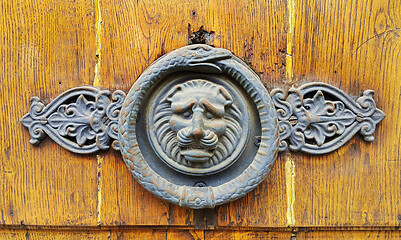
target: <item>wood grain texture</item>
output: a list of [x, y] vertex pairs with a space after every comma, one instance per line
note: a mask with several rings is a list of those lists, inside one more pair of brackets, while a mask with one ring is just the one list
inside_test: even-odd
[[152, 240], [163, 239], [167, 239], [167, 230], [163, 230], [143, 229], [135, 229], [137, 230], [112, 231], [110, 237], [110, 239], [119, 240], [129, 239], [136, 240]]
[[181, 229], [183, 230], [170, 229], [166, 230], [166, 229], [136, 229], [132, 230], [112, 230], [111, 233], [110, 239], [122, 240], [126, 239], [151, 240], [163, 239], [164, 240], [204, 240], [205, 238], [203, 230], [193, 230]]
[[314, 239], [321, 240], [335, 240], [339, 239], [356, 240], [362, 240], [362, 239], [366, 240], [375, 239], [401, 239], [401, 231], [312, 231], [310, 232], [302, 232], [295, 235], [297, 240], [310, 240]]
[[[266, 84], [281, 81], [284, 73], [283, 65], [285, 61], [284, 51], [286, 42], [285, 27], [286, 18], [285, 1], [273, 1], [269, 2], [240, 0], [234, 1], [223, 0], [219, 1], [109, 1], [105, 0], [100, 2], [103, 22], [103, 32], [101, 38], [102, 53], [101, 68], [101, 86], [107, 88], [121, 88], [127, 91], [147, 66], [163, 54], [188, 44], [188, 27], [192, 31], [196, 31], [203, 25], [205, 30], [214, 32], [209, 42], [217, 47], [227, 48], [246, 61], [255, 71], [259, 73]], [[285, 226], [285, 188], [283, 162], [279, 160], [267, 179], [253, 192], [238, 201], [210, 210], [195, 211], [178, 207], [161, 200], [146, 191], [134, 180], [118, 154], [108, 153], [105, 157], [102, 168], [103, 190], [101, 223], [105, 225], [187, 225], [201, 227], [212, 227], [216, 225], [233, 226]]]
[[378, 126], [375, 133], [375, 141], [371, 143], [364, 142], [361, 136], [357, 136], [337, 151], [321, 156], [311, 156], [300, 154], [294, 154], [296, 175], [295, 182], [295, 192], [296, 198], [294, 207], [296, 226], [399, 226], [401, 222], [401, 176], [400, 144], [401, 128], [401, 77], [401, 16], [401, 1], [305, 1], [295, 1], [295, 19], [292, 56], [293, 64], [294, 84], [313, 81], [322, 81], [338, 87], [353, 96], [359, 97], [365, 89], [373, 89], [376, 93], [374, 97], [378, 107], [388, 115]]
[[30, 97], [40, 96], [46, 103], [68, 88], [91, 83], [94, 63], [93, 33], [94, 23], [91, 1], [23, 1], [1, 1], [0, 6], [0, 76], [1, 80], [0, 95], [0, 150], [0, 222], [4, 225], [91, 225], [96, 224], [96, 160], [91, 156], [79, 156], [66, 151], [47, 138], [38, 148], [29, 144], [30, 137], [28, 131], [19, 123], [19, 119], [28, 112]]
[[0, 232], [0, 239], [5, 240], [75, 240], [79, 239], [98, 240], [108, 240], [111, 234], [110, 231], [96, 231], [92, 230], [76, 231], [47, 230], [30, 230], [12, 229], [10, 230], [6, 229], [2, 229]]
[[[29, 230], [29, 239], [43, 239], [51, 233], [59, 239], [91, 238], [96, 239], [250, 239], [339, 239], [395, 239], [400, 237], [399, 231], [317, 231], [292, 233], [286, 232], [202, 230], [216, 227], [277, 228], [292, 226], [294, 231], [299, 227], [399, 227], [401, 223], [401, 162], [400, 157], [401, 141], [401, 58], [401, 2], [396, 0], [328, 1], [284, 0], [276, 1], [225, 0], [203, 1], [152, 0], [140, 1], [83, 0], [77, 1], [5, 1], [0, 2], [0, 105], [0, 223], [6, 227], [13, 225], [95, 227], [146, 226], [147, 229], [121, 230]], [[209, 44], [228, 49], [249, 64], [260, 76], [269, 91], [278, 85], [284, 88], [312, 81], [322, 81], [333, 85], [356, 97], [368, 88], [376, 90], [377, 105], [388, 115], [376, 130], [374, 143], [366, 143], [358, 135], [336, 152], [318, 157], [297, 153], [279, 156], [273, 169], [264, 182], [245, 197], [214, 209], [196, 210], [181, 208], [161, 200], [145, 190], [134, 180], [122, 160], [119, 152], [112, 150], [89, 156], [71, 154], [47, 138], [38, 148], [29, 145], [29, 133], [18, 121], [29, 110], [29, 97], [38, 96], [47, 103], [65, 90], [76, 86], [93, 85], [107, 89], [121, 89], [127, 92], [146, 67], [162, 55], [188, 44], [188, 35], [201, 27], [210, 32]], [[2, 230], [0, 239], [26, 239], [27, 230]], [[148, 228], [173, 226], [182, 229], [154, 230]]]
[[294, 233], [288, 232], [260, 231], [223, 230], [164, 230], [160, 229], [156, 230], [148, 229], [122, 230], [46, 230], [0, 229], [0, 239], [9, 240], [72, 240], [80, 239], [103, 240], [157, 240], [161, 239], [165, 240], [202, 240], [206, 239], [211, 240], [244, 240], [248, 239], [263, 240], [310, 240], [315, 239], [324, 240], [345, 239], [349, 240], [392, 239], [397, 239], [401, 238], [401, 231], [318, 231], [298, 232]]
[[257, 231], [205, 231], [205, 239], [216, 240], [245, 240], [249, 239], [260, 240], [270, 239], [281, 240], [290, 240], [291, 238], [291, 233], [289, 232], [279, 232]]

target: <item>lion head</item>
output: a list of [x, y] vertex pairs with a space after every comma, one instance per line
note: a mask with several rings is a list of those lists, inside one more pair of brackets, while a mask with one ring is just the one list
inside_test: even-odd
[[196, 79], [175, 86], [166, 94], [162, 97], [160, 103], [156, 106], [153, 117], [156, 138], [162, 149], [168, 157], [185, 166], [205, 168], [216, 165], [228, 158], [234, 151], [241, 136], [242, 129], [241, 125], [242, 115], [239, 109], [233, 102], [232, 96], [224, 87], [206, 80]]

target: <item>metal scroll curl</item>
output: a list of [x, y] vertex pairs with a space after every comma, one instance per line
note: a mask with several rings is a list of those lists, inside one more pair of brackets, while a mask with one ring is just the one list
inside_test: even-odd
[[29, 112], [20, 120], [23, 125], [28, 128], [31, 136], [30, 144], [38, 145], [46, 135], [61, 146], [74, 153], [86, 154], [95, 152], [104, 149], [108, 149], [112, 139], [117, 139], [117, 125], [120, 109], [125, 97], [125, 93], [119, 90], [115, 91], [112, 95], [110, 91], [89, 87], [77, 87], [69, 90], [61, 94], [46, 106], [42, 103], [38, 97], [31, 98], [31, 106]]
[[373, 98], [374, 90], [368, 90], [364, 91], [363, 95], [355, 101], [341, 90], [333, 86], [324, 83], [314, 82], [300, 86], [299, 88], [291, 88], [287, 94], [281, 89], [274, 89], [271, 93], [272, 99], [277, 111], [279, 121], [280, 135], [280, 151], [290, 150], [293, 151], [301, 151], [312, 154], [322, 154], [334, 151], [343, 145], [349, 140], [358, 132], [364, 137], [364, 140], [370, 142], [374, 140], [373, 134], [377, 124], [385, 118], [385, 114], [381, 110], [377, 108]]

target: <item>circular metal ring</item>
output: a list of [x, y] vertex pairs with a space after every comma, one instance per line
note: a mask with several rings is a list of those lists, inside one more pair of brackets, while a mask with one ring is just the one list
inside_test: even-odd
[[[124, 101], [119, 120], [119, 147], [125, 162], [131, 173], [144, 188], [161, 198], [184, 207], [195, 208], [210, 208], [240, 198], [252, 190], [263, 181], [271, 169], [278, 153], [279, 136], [276, 112], [269, 94], [256, 74], [243, 62], [227, 50], [200, 44], [183, 47], [159, 58], [145, 70], [132, 87]], [[244, 143], [244, 148], [228, 154], [235, 156], [230, 160], [222, 159], [223, 164], [210, 170], [202, 170], [194, 173], [196, 166], [206, 169], [211, 165], [203, 165], [208, 159], [206, 154], [199, 149], [191, 150], [195, 153], [199, 152], [201, 156], [190, 155], [181, 165], [174, 166], [160, 154], [155, 154], [154, 151], [160, 151], [157, 146], [158, 136], [148, 131], [156, 131], [149, 122], [154, 118], [158, 101], [177, 85], [184, 87], [184, 83], [204, 88], [208, 87], [206, 92], [218, 92], [213, 101], [221, 101], [215, 105], [224, 104], [223, 110], [234, 104], [232, 100], [236, 93], [230, 90], [232, 84], [247, 96], [249, 103], [242, 111], [247, 117], [237, 122], [250, 125], [241, 128], [242, 133], [252, 132], [240, 135], [248, 141], [238, 141], [239, 146]], [[221, 119], [210, 126], [211, 131], [202, 131], [201, 137], [205, 137], [205, 148], [214, 150], [213, 141], [220, 141], [219, 128], [223, 133], [227, 127]], [[180, 112], [182, 108], [174, 106], [174, 95], [171, 95], [170, 105], [165, 109]], [[197, 92], [195, 87], [185, 93], [201, 101], [202, 97]], [[177, 144], [182, 148], [189, 132], [178, 129], [173, 133], [177, 135], [182, 131], [184, 140]], [[170, 117], [165, 119], [171, 128], [177, 123]], [[196, 181], [191, 185], [179, 179], [191, 179]], [[196, 115], [196, 104], [192, 103], [193, 112], [188, 114]], [[255, 138], [261, 139], [257, 147], [252, 143]], [[217, 178], [211, 184], [207, 184], [208, 178]], [[157, 92], [164, 86], [168, 86], [165, 91]], [[214, 80], [212, 76], [217, 76], [224, 80]], [[175, 176], [170, 178], [171, 172], [177, 172]], [[201, 107], [199, 111], [206, 112], [205, 108]], [[193, 170], [185, 170], [189, 165]], [[230, 82], [231, 85], [225, 85], [225, 81]], [[181, 77], [189, 74], [190, 78]], [[215, 110], [218, 119], [219, 111]], [[185, 155], [185, 148], [181, 153]], [[249, 160], [246, 156], [253, 156]], [[184, 118], [188, 116], [183, 113]], [[241, 159], [237, 160], [241, 154]], [[219, 121], [223, 123], [218, 125]]]

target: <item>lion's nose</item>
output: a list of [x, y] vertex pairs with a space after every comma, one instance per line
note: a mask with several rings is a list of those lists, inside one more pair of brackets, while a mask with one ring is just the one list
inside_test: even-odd
[[193, 114], [192, 123], [192, 130], [191, 135], [195, 138], [199, 138], [203, 137], [204, 132], [203, 127], [204, 129], [203, 123], [203, 119], [202, 112], [196, 112]]

